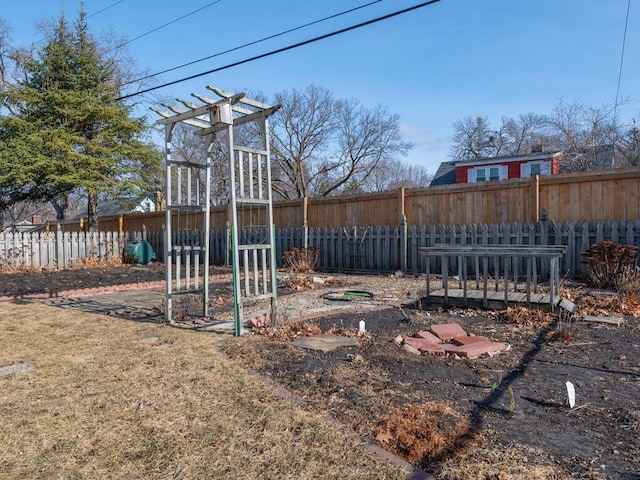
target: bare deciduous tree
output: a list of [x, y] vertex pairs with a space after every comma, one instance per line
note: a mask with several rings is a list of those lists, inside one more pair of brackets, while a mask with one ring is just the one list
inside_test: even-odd
[[405, 163], [399, 160], [381, 162], [364, 183], [364, 191], [373, 192], [403, 188], [414, 188], [427, 187], [432, 179], [432, 175], [423, 167]]
[[632, 128], [622, 135], [623, 128], [616, 120], [613, 109], [607, 106], [593, 107], [585, 105], [577, 101], [572, 103], [560, 100], [547, 115], [531, 113], [520, 115], [516, 118], [502, 117], [501, 124], [497, 130], [493, 129], [486, 117], [466, 117], [453, 123], [454, 134], [450, 157], [455, 161], [531, 153], [534, 146], [542, 145], [551, 150], [565, 152], [561, 171], [586, 171], [634, 164], [637, 159], [638, 132]]
[[618, 146], [618, 157], [620, 166], [640, 166], [640, 131], [637, 127], [634, 120], [632, 120], [632, 125], [627, 130], [620, 140]]
[[487, 117], [476, 116], [478, 117], [466, 117], [453, 123], [453, 128], [452, 147], [450, 153], [450, 157], [456, 161], [490, 157], [495, 156], [495, 149], [490, 148], [492, 141], [492, 130]]
[[274, 161], [274, 189], [282, 198], [299, 198], [312, 195], [321, 196], [333, 195], [350, 191], [359, 191], [377, 166], [382, 162], [389, 161], [406, 154], [412, 145], [402, 140], [399, 130], [398, 116], [390, 114], [382, 105], [370, 110], [355, 100], [336, 100], [328, 90], [312, 85], [301, 91], [281, 92], [275, 96], [275, 101], [283, 107], [272, 118], [272, 150]]
[[526, 114], [521, 114], [516, 118], [502, 117], [502, 130], [507, 140], [507, 146], [505, 150], [507, 155], [524, 154], [530, 152], [534, 146], [546, 143], [543, 132], [546, 124], [546, 118], [542, 115], [530, 112]]

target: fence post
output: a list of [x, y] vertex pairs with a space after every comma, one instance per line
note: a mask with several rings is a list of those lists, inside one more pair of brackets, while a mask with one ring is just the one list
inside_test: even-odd
[[405, 191], [404, 187], [398, 188], [398, 196], [397, 200], [398, 204], [397, 211], [398, 209], [399, 228], [400, 232], [399, 265], [401, 271], [405, 273], [407, 272], [407, 260], [408, 240], [407, 219], [405, 213]]
[[304, 195], [302, 204], [303, 216], [303, 234], [304, 238], [303, 240], [305, 253], [308, 247], [308, 220], [307, 216], [308, 210], [308, 198]]
[[[546, 209], [542, 209], [540, 218], [541, 234], [541, 246], [548, 246], [548, 214]], [[542, 261], [541, 264], [541, 275], [543, 280], [547, 280], [548, 271], [548, 267], [547, 262]]]
[[540, 179], [539, 175], [535, 175], [530, 178], [530, 188], [531, 192], [529, 221], [535, 222], [539, 221], [540, 215], [540, 194], [539, 189], [540, 183]]
[[400, 270], [404, 273], [408, 272], [407, 271], [408, 232], [407, 220], [405, 215], [402, 215], [400, 221]]
[[63, 234], [62, 229], [60, 224], [57, 224], [56, 237], [56, 261], [57, 269], [64, 268], [64, 259], [63, 238]]

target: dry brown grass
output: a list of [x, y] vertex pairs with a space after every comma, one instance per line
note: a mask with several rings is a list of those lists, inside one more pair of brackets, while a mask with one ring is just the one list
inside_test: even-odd
[[[367, 454], [362, 446], [318, 415], [310, 413], [277, 396], [259, 380], [218, 353], [214, 348], [220, 337], [153, 324], [145, 324], [46, 306], [33, 302], [0, 303], [0, 367], [20, 363], [33, 364], [35, 370], [25, 373], [0, 376], [0, 477], [37, 479], [72, 478], [275, 479], [406, 479], [404, 472]], [[140, 341], [153, 336], [159, 337], [157, 341]]]

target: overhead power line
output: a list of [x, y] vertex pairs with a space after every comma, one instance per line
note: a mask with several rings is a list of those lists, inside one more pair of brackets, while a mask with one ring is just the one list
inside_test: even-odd
[[180, 83], [224, 70], [244, 64], [313, 43], [360, 28], [406, 13], [440, 2], [442, 0], [431, 0], [398, 11], [357, 24], [344, 28], [316, 37], [252, 57], [220, 67], [189, 76], [130, 94], [122, 96], [115, 100], [118, 101], [151, 92], [162, 88]]
[[[618, 102], [623, 68], [624, 56], [626, 42], [628, 22], [629, 18], [630, 4], [631, 0], [628, 0], [628, 3], [626, 13], [624, 30], [623, 37], [619, 70], [617, 86], [614, 108], [617, 109]], [[615, 112], [614, 117], [615, 119]]]
[[384, 0], [376, 0], [371, 2], [317, 20], [263, 38], [223, 51], [186, 63], [139, 78], [122, 84], [121, 86], [125, 86], [130, 84], [135, 83], [167, 73], [207, 60], [251, 46], [307, 27], [347, 14], [383, 1]]
[[160, 26], [155, 28], [135, 37], [117, 45], [114, 49], [116, 49], [131, 43], [135, 41], [159, 30], [186, 18], [205, 9], [222, 1], [223, 0], [217, 0], [199, 8], [179, 17], [172, 20]]
[[125, 0], [119, 0], [91, 14], [86, 17], [89, 18], [90, 18], [99, 14], [123, 2]]

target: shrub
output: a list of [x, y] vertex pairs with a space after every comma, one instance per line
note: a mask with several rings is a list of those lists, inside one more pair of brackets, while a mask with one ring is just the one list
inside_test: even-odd
[[634, 279], [636, 272], [636, 261], [640, 248], [630, 245], [624, 245], [607, 241], [601, 243], [592, 245], [590, 249], [581, 253], [587, 281], [591, 286], [601, 288], [615, 288]]
[[315, 247], [299, 248], [295, 247], [290, 251], [284, 252], [283, 256], [284, 264], [289, 271], [301, 273], [309, 272], [313, 271], [319, 257], [320, 249]]
[[640, 305], [640, 276], [636, 270], [636, 274], [624, 281], [618, 283], [617, 287], [619, 300], [628, 308]]

